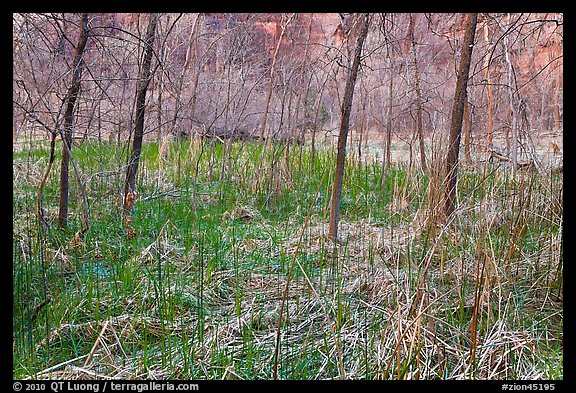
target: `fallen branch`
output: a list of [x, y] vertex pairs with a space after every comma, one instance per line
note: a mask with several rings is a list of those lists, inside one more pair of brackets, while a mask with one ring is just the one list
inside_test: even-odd
[[106, 320], [102, 329], [92, 348], [87, 357], [84, 363], [84, 367], [86, 367], [90, 362], [97, 347], [100, 342], [105, 331], [110, 321], [111, 320]]

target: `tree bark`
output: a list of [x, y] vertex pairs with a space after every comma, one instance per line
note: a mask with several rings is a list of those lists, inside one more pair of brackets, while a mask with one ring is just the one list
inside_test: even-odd
[[467, 85], [475, 34], [478, 13], [468, 13], [466, 16], [466, 28], [462, 45], [460, 62], [453, 105], [448, 150], [446, 161], [446, 182], [445, 205], [445, 214], [446, 218], [452, 214], [455, 208], [457, 173], [458, 158], [462, 127], [464, 107], [467, 97]]
[[134, 195], [136, 178], [143, 139], [144, 129], [145, 107], [147, 90], [152, 76], [150, 73], [151, 64], [156, 28], [159, 17], [159, 13], [151, 13], [150, 20], [147, 29], [145, 40], [145, 47], [141, 71], [139, 76], [136, 96], [135, 119], [134, 137], [131, 156], [127, 164], [127, 170], [124, 191], [124, 203], [123, 208], [125, 213], [128, 213], [132, 208], [134, 200]]
[[417, 109], [416, 126], [416, 130], [419, 141], [419, 146], [422, 170], [426, 172], [427, 168], [425, 154], [424, 142], [423, 127], [423, 123], [422, 119], [423, 115], [422, 104], [422, 97], [420, 85], [420, 75], [419, 73], [417, 56], [416, 45], [414, 33], [414, 16], [411, 14], [409, 28], [414, 65], [415, 86], [416, 92], [416, 105]]
[[351, 112], [355, 85], [360, 63], [362, 48], [368, 32], [369, 14], [365, 13], [363, 16], [363, 23], [358, 36], [351, 69], [349, 69], [344, 94], [341, 110], [341, 122], [338, 140], [336, 170], [332, 191], [329, 231], [329, 238], [336, 242], [337, 234], [340, 210], [340, 206], [345, 160], [347, 138], [349, 129], [350, 114]]
[[390, 166], [391, 156], [391, 148], [392, 126], [393, 102], [393, 62], [390, 53], [390, 45], [387, 45], [387, 55], [389, 63], [389, 75], [388, 98], [387, 123], [386, 124], [386, 138], [385, 163], [385, 167], [383, 173], [383, 175]]
[[470, 103], [466, 100], [464, 107], [463, 121], [464, 133], [464, 153], [466, 162], [469, 166], [473, 164], [471, 156], [471, 132], [472, 122], [470, 110]]
[[72, 67], [73, 72], [71, 84], [66, 96], [66, 110], [64, 116], [64, 126], [63, 145], [60, 178], [60, 194], [58, 223], [61, 228], [66, 227], [68, 222], [69, 192], [69, 173], [70, 151], [72, 147], [74, 112], [75, 106], [80, 88], [83, 65], [83, 61], [82, 57], [84, 52], [89, 33], [88, 14], [84, 12], [81, 17], [81, 28], [78, 43], [75, 49]]
[[486, 150], [491, 152], [493, 145], [493, 108], [492, 89], [490, 75], [490, 58], [489, 53], [492, 47], [489, 38], [489, 31], [488, 18], [486, 17], [483, 27], [484, 39], [485, 43], [487, 47], [486, 52], [484, 66], [484, 70], [485, 82], [487, 97], [487, 113], [486, 136]]

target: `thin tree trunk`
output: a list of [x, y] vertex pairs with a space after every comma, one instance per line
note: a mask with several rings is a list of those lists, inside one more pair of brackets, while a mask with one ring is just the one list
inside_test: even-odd
[[546, 89], [541, 87], [540, 94], [540, 116], [539, 116], [541, 120], [540, 123], [541, 130], [547, 130], [548, 128], [547, 115], [546, 106], [548, 101], [546, 98]]
[[352, 107], [354, 89], [360, 63], [362, 48], [368, 32], [369, 14], [365, 13], [363, 16], [363, 23], [362, 28], [358, 36], [353, 59], [352, 66], [348, 73], [341, 110], [341, 122], [338, 140], [338, 144], [336, 170], [332, 191], [329, 231], [329, 238], [337, 242], [337, 237], [342, 189], [347, 139], [349, 128], [350, 115]]
[[463, 117], [464, 107], [467, 97], [467, 85], [477, 21], [478, 13], [468, 13], [466, 16], [466, 28], [461, 51], [461, 56], [457, 78], [451, 122], [448, 150], [446, 161], [446, 182], [445, 205], [445, 214], [446, 218], [452, 214], [455, 208], [458, 159]]
[[320, 84], [320, 89], [317, 95], [317, 102], [315, 108], [315, 113], [313, 123], [313, 129], [311, 143], [311, 158], [310, 173], [313, 174], [315, 169], [316, 145], [316, 136], [318, 124], [318, 119], [321, 107], [322, 107], [322, 98], [327, 82], [331, 69], [326, 74], [324, 79], [321, 85]]
[[273, 78], [277, 57], [280, 46], [287, 27], [290, 22], [295, 15], [294, 12], [288, 19], [283, 27], [281, 32], [273, 55], [272, 62], [269, 73], [269, 83], [266, 97], [264, 106], [264, 110], [262, 115], [260, 127], [260, 134], [259, 138], [261, 143], [267, 135], [266, 129], [267, 123], [267, 117], [269, 109], [270, 102], [273, 83]]
[[509, 155], [511, 150], [511, 136], [510, 138], [511, 130], [511, 121], [512, 116], [509, 109], [505, 112], [505, 124], [504, 129], [506, 148], [506, 155]]
[[[198, 43], [193, 41], [193, 36], [195, 41], [197, 36], [197, 27], [201, 16], [198, 15], [190, 32], [188, 37], [184, 61], [178, 82], [178, 89], [176, 94], [175, 103], [174, 115], [172, 119], [169, 133], [178, 137], [178, 141], [182, 136], [184, 130], [180, 130], [176, 134], [176, 124], [181, 107], [181, 99], [185, 76], [189, 71], [189, 66], [191, 55], [191, 50], [193, 43], [196, 47]], [[197, 76], [199, 72], [194, 72], [194, 79], [192, 91], [195, 97], [198, 80]], [[190, 103], [192, 108], [191, 115], [194, 116], [193, 105], [195, 105], [195, 101]], [[194, 52], [193, 57], [196, 62], [197, 58]]]
[[417, 56], [416, 45], [414, 34], [414, 16], [411, 14], [410, 20], [409, 31], [411, 42], [414, 65], [414, 71], [416, 95], [416, 105], [417, 109], [416, 126], [417, 135], [419, 140], [419, 146], [422, 170], [427, 171], [426, 159], [425, 156], [424, 141], [422, 116], [422, 96], [420, 86], [420, 75], [419, 73]]
[[[394, 65], [391, 54], [391, 45], [387, 38], [386, 47], [386, 56], [388, 61], [389, 67], [388, 103], [387, 115], [386, 130], [386, 134], [385, 157], [383, 164], [382, 183], [382, 189], [384, 188], [386, 175], [390, 165], [391, 157], [392, 118], [393, 110], [393, 65]], [[384, 32], [386, 31], [385, 28], [386, 22], [384, 18], [383, 25]]]
[[159, 85], [158, 91], [157, 114], [157, 142], [160, 149], [160, 145], [161, 147], [163, 137], [162, 136], [162, 101], [163, 81], [162, 74], [160, 74], [158, 85]]
[[[284, 36], [286, 30], [291, 20], [296, 14], [292, 13], [282, 28], [273, 55], [272, 62], [269, 73], [269, 81], [266, 98], [265, 99], [264, 109], [260, 123], [260, 131], [259, 140], [262, 145], [261, 152], [257, 165], [258, 171], [260, 174], [266, 150], [266, 146], [270, 143], [270, 139], [267, 124], [267, 115], [268, 115], [273, 83], [273, 77], [280, 45]], [[258, 176], [254, 188], [254, 192], [260, 189], [261, 176]]]
[[99, 144], [102, 144], [102, 137], [101, 133], [102, 125], [102, 120], [101, 105], [101, 101], [99, 98], [98, 105], [98, 126], [97, 124], [98, 130], [98, 140]]
[[471, 124], [470, 103], [466, 100], [464, 107], [463, 121], [464, 133], [464, 153], [466, 162], [469, 166], [473, 164], [471, 157]]
[[365, 99], [365, 93], [361, 94], [360, 100], [362, 108], [361, 113], [362, 113], [361, 117], [360, 124], [357, 128], [357, 131], [359, 135], [357, 150], [358, 157], [357, 158], [358, 164], [358, 168], [361, 169], [362, 163], [362, 150], [363, 134], [365, 126], [365, 108], [366, 104]]
[[76, 46], [72, 65], [73, 73], [71, 85], [66, 96], [66, 110], [64, 116], [64, 127], [62, 158], [60, 176], [60, 199], [58, 221], [60, 227], [66, 227], [68, 222], [69, 192], [69, 173], [70, 151], [72, 147], [74, 112], [75, 106], [80, 88], [83, 65], [83, 61], [82, 57], [84, 52], [89, 33], [88, 17], [88, 13], [82, 13], [81, 28], [78, 43]]
[[[299, 121], [300, 108], [305, 114], [306, 96], [305, 91], [306, 91], [304, 82], [308, 70], [309, 64], [309, 52], [311, 31], [313, 18], [313, 14], [310, 14], [308, 29], [307, 38], [305, 45], [304, 58], [303, 62], [300, 65], [300, 72], [298, 84], [298, 94], [295, 112], [293, 118], [292, 124], [297, 133], [296, 137], [304, 136], [304, 131], [300, 129], [300, 124], [304, 122]], [[307, 119], [303, 120], [306, 121]]]
[[[198, 14], [193, 30], [195, 30], [194, 39], [194, 46], [193, 59], [196, 64], [195, 72], [194, 70], [193, 74], [193, 78], [191, 91], [192, 95], [190, 103], [190, 115], [192, 119], [196, 119], [196, 106], [198, 95], [198, 87], [202, 70], [202, 63], [201, 61], [202, 57], [205, 57], [206, 53], [202, 54], [199, 53], [199, 47], [198, 38], [202, 33], [202, 24], [200, 20], [203, 14]], [[197, 26], [198, 24], [198, 30], [196, 31]]]
[[392, 117], [393, 111], [393, 65], [391, 57], [389, 53], [389, 49], [387, 49], [387, 54], [389, 62], [389, 75], [388, 108], [387, 116], [386, 133], [386, 150], [385, 169], [389, 169], [391, 158]]
[[511, 122], [511, 127], [510, 129], [512, 141], [511, 140], [512, 146], [511, 157], [513, 169], [515, 172], [517, 169], [518, 145], [518, 115], [517, 106], [515, 103], [517, 100], [515, 96], [514, 83], [514, 71], [512, 61], [510, 56], [510, 52], [508, 36], [506, 34], [503, 41], [504, 45], [505, 59], [507, 64], [508, 82], [508, 87], [510, 111], [512, 117]]
[[487, 113], [486, 136], [486, 147], [487, 151], [491, 151], [493, 147], [493, 106], [492, 89], [490, 75], [490, 57], [488, 54], [490, 51], [492, 46], [489, 40], [489, 31], [488, 18], [486, 18], [483, 25], [484, 39], [485, 43], [487, 46], [484, 65], [484, 72], [485, 82], [487, 97]]
[[560, 130], [562, 126], [561, 122], [560, 107], [560, 92], [562, 85], [561, 81], [562, 71], [562, 66], [558, 66], [556, 69], [556, 74], [554, 94], [554, 109], [555, 129]]
[[150, 72], [153, 49], [153, 45], [155, 37], [156, 27], [159, 17], [159, 13], [151, 13], [145, 39], [145, 46], [141, 71], [138, 82], [136, 100], [134, 137], [131, 156], [128, 162], [124, 191], [124, 201], [123, 208], [125, 213], [128, 213], [132, 208], [134, 200], [134, 196], [136, 177], [143, 140], [146, 97], [148, 86], [152, 76]]
[[[307, 113], [306, 104], [307, 93], [309, 90], [312, 77], [307, 78], [308, 82], [306, 86], [304, 86], [305, 75], [311, 72], [307, 72], [309, 67], [309, 55], [311, 32], [312, 31], [313, 13], [311, 13], [309, 19], [308, 29], [303, 63], [301, 65], [301, 77], [299, 93], [299, 98], [293, 123], [296, 128], [297, 135], [296, 136], [299, 147], [298, 178], [301, 179], [302, 167], [302, 151], [306, 136], [306, 126], [303, 124], [309, 121], [306, 118]], [[305, 118], [302, 122], [299, 119], [299, 109], [301, 108]]]

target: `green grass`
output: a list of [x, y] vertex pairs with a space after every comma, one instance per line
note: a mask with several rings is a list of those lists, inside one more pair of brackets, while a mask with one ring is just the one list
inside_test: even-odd
[[[437, 181], [432, 175], [393, 165], [382, 184], [382, 168], [378, 162], [358, 164], [350, 158], [345, 170], [341, 211], [342, 244], [335, 246], [326, 236], [335, 152], [329, 149], [317, 150], [312, 166], [310, 149], [275, 145], [263, 151], [258, 144], [203, 142], [171, 144], [168, 157], [159, 157], [159, 145], [151, 142], [143, 145], [137, 184], [137, 202], [131, 214], [135, 237], [129, 238], [120, 206], [126, 148], [92, 142], [74, 146], [73, 153], [87, 190], [91, 222], [82, 244], [72, 247], [70, 240], [81, 227], [82, 207], [76, 177], [72, 173], [69, 228], [57, 228], [58, 190], [58, 164], [53, 168], [44, 191], [43, 206], [53, 223], [45, 234], [34, 219], [37, 188], [48, 162], [48, 144], [14, 154], [13, 277], [14, 378], [80, 378], [84, 369], [104, 378], [269, 379], [273, 374], [277, 326], [282, 327], [277, 374], [285, 379], [472, 378], [562, 379], [562, 202], [558, 198], [563, 178], [552, 175], [485, 169], [460, 172], [457, 216], [451, 224], [443, 228], [430, 219], [438, 209], [429, 191]], [[284, 312], [278, 313], [291, 267]], [[476, 350], [475, 361], [469, 362], [471, 350]], [[48, 297], [52, 300], [43, 307], [37, 306]]]

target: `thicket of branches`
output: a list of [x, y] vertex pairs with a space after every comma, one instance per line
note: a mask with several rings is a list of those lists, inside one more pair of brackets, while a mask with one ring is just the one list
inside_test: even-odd
[[[269, 134], [281, 133], [293, 135], [314, 130], [322, 137], [335, 135], [338, 127], [347, 61], [345, 40], [338, 15], [318, 14], [165, 14], [160, 16], [152, 63], [153, 76], [150, 83], [145, 130], [147, 138], [213, 132], [258, 135], [263, 126]], [[382, 135], [391, 120], [394, 133], [410, 138], [418, 130], [427, 138], [448, 126], [463, 26], [459, 14], [373, 14], [363, 54], [351, 124], [356, 135], [366, 130]], [[523, 101], [531, 131], [558, 129], [562, 123], [562, 14], [481, 14], [470, 75], [469, 96], [472, 132], [478, 140], [486, 139], [486, 130], [507, 134], [512, 125], [509, 95], [511, 90], [514, 101]], [[134, 98], [147, 18], [146, 14], [89, 14], [91, 35], [83, 56], [85, 67], [75, 115], [74, 138], [96, 138], [124, 143], [129, 135], [134, 115]], [[63, 123], [64, 97], [72, 77], [70, 70], [80, 28], [80, 16], [75, 14], [15, 14], [13, 18], [14, 75], [13, 80], [14, 112], [13, 139], [35, 131], [45, 131], [40, 121], [54, 129]], [[415, 157], [419, 146], [413, 142]], [[508, 57], [512, 68], [510, 80]]]

